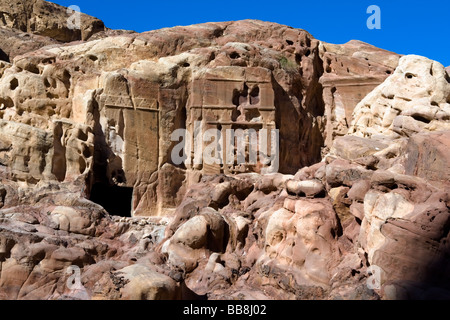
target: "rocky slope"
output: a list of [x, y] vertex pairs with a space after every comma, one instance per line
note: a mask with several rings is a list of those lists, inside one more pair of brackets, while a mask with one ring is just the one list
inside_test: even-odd
[[[450, 76], [440, 63], [418, 56], [400, 56], [355, 40], [339, 46], [322, 42], [303, 30], [256, 20], [213, 23], [157, 30], [143, 33], [107, 30], [99, 20], [84, 15], [82, 28], [76, 32], [65, 28], [66, 9], [40, 0], [1, 4], [0, 66], [0, 299], [325, 299], [413, 299], [450, 297], [449, 241], [450, 219], [449, 175], [450, 119]], [[279, 130], [279, 164], [277, 172], [267, 173], [262, 162], [251, 165], [192, 163], [195, 154], [186, 154], [184, 163], [176, 163], [172, 154], [177, 142], [170, 138], [176, 129], [196, 130], [196, 122], [208, 129], [262, 128]], [[80, 283], [70, 286], [75, 268], [79, 267]]]

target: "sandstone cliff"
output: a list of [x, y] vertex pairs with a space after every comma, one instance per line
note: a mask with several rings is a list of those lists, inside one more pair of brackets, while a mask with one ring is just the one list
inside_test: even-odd
[[[187, 168], [187, 172], [173, 168], [170, 157], [174, 143], [170, 142], [170, 135], [175, 129], [186, 128], [192, 132], [195, 120], [203, 121], [205, 129], [218, 126], [233, 129], [235, 125], [246, 125], [259, 119], [260, 127], [280, 128], [280, 172], [295, 173], [298, 168], [320, 161], [324, 146], [330, 146], [334, 136], [345, 134], [353, 103], [348, 104], [347, 114], [342, 118], [342, 101], [356, 101], [387, 77], [387, 72], [393, 72], [399, 57], [392, 53], [375, 54], [377, 49], [361, 43], [358, 55], [351, 54], [354, 44], [339, 46], [324, 45], [305, 31], [258, 21], [215, 23], [142, 33], [127, 33], [67, 46], [51, 46], [16, 57], [11, 65], [4, 64], [1, 86], [3, 91], [2, 101], [5, 108], [2, 113], [3, 120], [29, 125], [26, 130], [40, 129], [54, 147], [47, 151], [34, 154], [37, 160], [48, 157], [44, 165], [29, 170], [10, 163], [10, 167], [18, 169], [11, 173], [24, 181], [39, 182], [42, 179], [69, 180], [81, 174], [89, 174], [86, 191], [89, 196], [92, 185], [133, 187], [133, 208], [135, 215], [161, 214], [164, 207], [174, 208], [179, 203], [181, 184], [186, 178], [188, 183], [195, 168]], [[255, 110], [242, 115], [248, 124], [240, 124], [232, 109], [239, 108], [246, 95], [255, 101]], [[236, 172], [239, 168], [203, 167], [200, 171], [206, 173]], [[10, 161], [22, 161], [21, 158], [31, 154], [18, 154], [13, 144]], [[361, 76], [371, 80], [359, 92]], [[168, 182], [164, 175], [174, 174], [179, 177]], [[330, 62], [332, 58], [339, 67]]]
[[[0, 5], [0, 92], [0, 299], [169, 299], [206, 297], [212, 299], [385, 299], [450, 297], [449, 251], [450, 199], [449, 194], [450, 78], [442, 64], [423, 57], [397, 55], [358, 41], [338, 45], [321, 42], [306, 31], [272, 23], [253, 20], [213, 23], [163, 29], [141, 33], [107, 30], [100, 20], [83, 15], [81, 29], [76, 32], [65, 27], [66, 9], [40, 0]], [[184, 163], [176, 163], [171, 154], [178, 142], [171, 137], [177, 128], [196, 133], [196, 122], [206, 129], [279, 129], [279, 167], [268, 175], [262, 162], [251, 165], [194, 163], [195, 153], [185, 155]], [[75, 288], [66, 284], [72, 266], [80, 267], [81, 283]], [[382, 274], [375, 288], [368, 285], [375, 271]], [[184, 143], [195, 138], [185, 135]]]

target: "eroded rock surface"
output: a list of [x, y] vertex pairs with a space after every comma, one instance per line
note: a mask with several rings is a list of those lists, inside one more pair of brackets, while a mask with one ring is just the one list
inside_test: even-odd
[[[66, 9], [41, 0], [1, 3], [0, 107], [0, 299], [418, 299], [450, 296], [449, 246], [450, 216], [449, 174], [450, 120], [450, 77], [441, 64], [420, 56], [400, 56], [357, 41], [336, 45], [320, 42], [306, 31], [255, 20], [213, 23], [163, 29], [141, 33], [106, 29], [101, 21], [82, 14], [82, 28], [76, 32], [65, 27]], [[278, 162], [261, 158], [241, 164], [196, 162], [199, 152], [178, 153], [179, 162], [173, 156], [207, 130], [239, 129], [247, 133], [260, 129], [279, 130]], [[241, 155], [232, 148], [232, 156], [250, 158], [249, 142]], [[187, 129], [187, 133], [172, 139], [176, 129]], [[224, 161], [229, 150], [221, 148]], [[208, 145], [200, 145], [201, 154]]]
[[[0, 6], [0, 25], [6, 27], [51, 38], [58, 41], [65, 42], [80, 40], [88, 40], [95, 32], [105, 31], [104, 23], [100, 20], [82, 13], [80, 15], [80, 28], [72, 27], [68, 21], [73, 16], [74, 11], [53, 3], [41, 0], [34, 0], [14, 1], [4, 0]], [[77, 23], [76, 19], [71, 20], [73, 24]]]
[[440, 131], [449, 129], [450, 109], [450, 79], [441, 63], [418, 56], [411, 55], [402, 57], [397, 68], [392, 76], [363, 99], [356, 107], [354, 111], [354, 121], [349, 131], [352, 134], [364, 137], [383, 135], [395, 138], [405, 136], [409, 137], [416, 133], [424, 131]]
[[352, 114], [355, 107], [363, 98], [380, 84], [393, 73], [398, 64], [399, 56], [359, 41], [352, 40], [348, 43], [343, 45], [338, 45], [322, 43], [321, 51], [324, 73], [320, 80], [323, 87], [323, 98], [326, 106], [325, 115], [332, 121], [327, 121], [326, 134], [326, 146], [331, 147], [332, 143], [336, 136], [341, 136], [346, 134], [352, 121]]

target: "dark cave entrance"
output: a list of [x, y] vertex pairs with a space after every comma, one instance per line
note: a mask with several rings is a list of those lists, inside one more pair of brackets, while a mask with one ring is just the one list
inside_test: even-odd
[[132, 203], [133, 188], [131, 187], [110, 186], [104, 183], [95, 183], [93, 186], [91, 191], [90, 200], [96, 203], [101, 205], [109, 214], [118, 216], [127, 217], [131, 217]]
[[9, 63], [10, 61], [8, 54], [6, 54], [1, 48], [0, 50], [0, 60], [4, 61]]

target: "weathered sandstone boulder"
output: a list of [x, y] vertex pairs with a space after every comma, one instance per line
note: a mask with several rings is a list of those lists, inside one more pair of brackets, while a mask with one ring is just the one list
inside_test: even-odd
[[[304, 30], [256, 20], [211, 23], [143, 32], [109, 30], [97, 19], [81, 14], [81, 29], [69, 29], [67, 9], [41, 0], [0, 3], [0, 160], [0, 299], [377, 299], [450, 297], [449, 242], [449, 169], [450, 77], [441, 64], [423, 57], [398, 55], [358, 41], [337, 45], [321, 42]], [[256, 141], [267, 148], [255, 152]]]
[[[427, 291], [434, 287], [441, 288], [447, 287], [449, 283], [449, 274], [446, 266], [448, 262], [448, 231], [445, 227], [448, 223], [450, 215], [448, 207], [449, 192], [433, 187], [420, 178], [379, 171], [371, 178], [371, 190], [366, 193], [364, 200], [364, 216], [359, 237], [359, 241], [367, 255], [369, 263], [380, 268], [382, 273], [381, 283], [384, 287], [397, 283], [393, 287], [414, 283], [418, 284], [418, 288], [411, 287], [404, 292], [412, 296], [423, 293], [423, 298], [427, 298]], [[396, 298], [402, 298], [401, 294]]]
[[350, 134], [362, 137], [376, 137], [382, 135], [393, 139], [401, 137], [409, 137], [416, 133], [424, 131], [435, 131], [448, 130], [450, 123], [450, 88], [449, 77], [441, 63], [423, 57], [411, 55], [402, 57], [396, 70], [387, 80], [368, 95], [357, 105], [354, 111], [354, 120], [349, 130]]
[[129, 281], [125, 285], [121, 290], [123, 300], [172, 300], [177, 299], [179, 290], [175, 281], [167, 276], [156, 272], [144, 265], [135, 264], [116, 271], [116, 276], [123, 277], [124, 281]]

